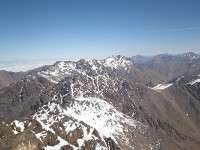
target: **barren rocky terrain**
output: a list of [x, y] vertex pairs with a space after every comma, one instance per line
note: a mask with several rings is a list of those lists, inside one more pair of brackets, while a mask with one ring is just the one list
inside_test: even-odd
[[65, 61], [57, 62], [53, 65], [43, 67], [23, 73], [12, 73], [4, 71], [0, 71], [0, 149], [5, 150], [80, 150], [147, 150], [151, 149], [156, 150], [199, 150], [200, 146], [200, 55], [193, 53], [186, 53], [177, 55], [164, 54], [150, 57], [139, 56], [131, 57], [119, 56], [114, 56], [101, 60], [93, 60]]

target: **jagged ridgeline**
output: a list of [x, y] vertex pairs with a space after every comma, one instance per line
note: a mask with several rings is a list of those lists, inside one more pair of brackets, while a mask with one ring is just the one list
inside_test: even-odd
[[9, 85], [3, 83], [0, 92], [0, 150], [38, 150], [42, 149], [47, 150], [134, 150], [147, 150], [151, 149], [156, 150], [160, 149], [165, 150], [189, 149], [198, 150], [200, 145], [200, 56], [192, 53], [178, 55], [160, 55], [152, 57], [144, 57], [140, 56], [134, 57], [115, 56], [107, 58], [103, 60], [91, 60], [67, 61], [57, 62], [53, 65], [22, 73], [16, 80], [12, 80]]

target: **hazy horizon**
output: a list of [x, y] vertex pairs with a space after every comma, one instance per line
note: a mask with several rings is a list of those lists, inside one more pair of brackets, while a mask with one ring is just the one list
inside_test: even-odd
[[[58, 58], [40, 59], [33, 59], [15, 60], [0, 60], [0, 70], [12, 71], [13, 72], [26, 71], [39, 67], [46, 65], [51, 65], [55, 63], [57, 61], [76, 61], [82, 59], [95, 59], [99, 60], [104, 59], [108, 57], [115, 56], [116, 55], [109, 55], [104, 57], [99, 58], [91, 57], [93, 58], [88, 58], [82, 57], [74, 59], [72, 58]], [[160, 53], [153, 55], [144, 55], [140, 54], [127, 56], [128, 55], [119, 54], [115, 54], [118, 55], [122, 55], [127, 57], [131, 57], [139, 55], [140, 56], [150, 57], [162, 54], [176, 55], [181, 54], [188, 53], [192, 53], [199, 54], [200, 56], [200, 53], [196, 53], [191, 51], [188, 51], [188, 52], [172, 54], [173, 53]]]

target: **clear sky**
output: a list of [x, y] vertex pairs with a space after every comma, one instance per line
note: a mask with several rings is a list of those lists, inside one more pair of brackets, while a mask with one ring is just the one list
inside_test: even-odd
[[131, 55], [141, 54], [145, 55], [161, 53], [179, 53], [189, 51], [200, 52], [200, 0], [0, 0], [0, 60], [40, 59], [59, 58], [87, 58], [94, 57], [98, 58], [116, 54]]

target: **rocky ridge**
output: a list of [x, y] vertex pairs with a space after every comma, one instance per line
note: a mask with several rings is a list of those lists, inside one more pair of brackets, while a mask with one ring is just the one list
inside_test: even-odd
[[[180, 77], [171, 82], [161, 83], [152, 87], [146, 85], [144, 81], [138, 78], [144, 75], [142, 71], [138, 69], [132, 59], [122, 56], [115, 56], [102, 60], [82, 60], [75, 62], [69, 61], [59, 62], [28, 75], [13, 86], [7, 87], [1, 90], [0, 97], [1, 106], [0, 117], [2, 121], [0, 126], [2, 133], [0, 146], [4, 149], [89, 149], [150, 149], [166, 149], [170, 147], [172, 149], [182, 149], [187, 148], [197, 149], [199, 145], [199, 113], [199, 75], [185, 77], [187, 76]], [[182, 95], [182, 102], [180, 102], [180, 92]]]

